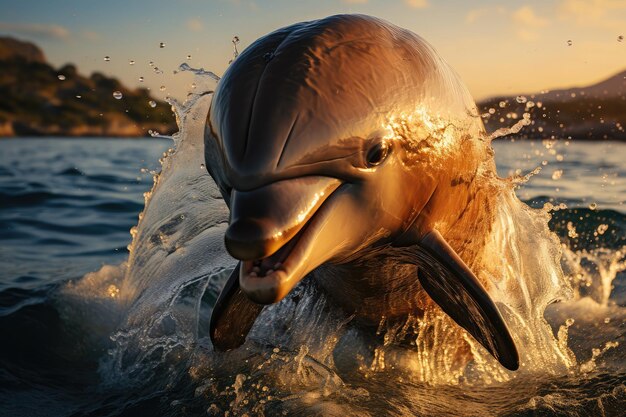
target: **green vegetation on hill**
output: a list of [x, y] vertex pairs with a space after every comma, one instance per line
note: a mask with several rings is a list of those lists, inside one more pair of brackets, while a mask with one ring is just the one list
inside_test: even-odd
[[[0, 136], [147, 136], [150, 129], [166, 134], [172, 134], [176, 129], [176, 124], [169, 104], [152, 98], [146, 89], [128, 89], [115, 79], [96, 72], [87, 78], [79, 74], [75, 66], [68, 64], [57, 70], [47, 63], [43, 54], [37, 46], [10, 38], [0, 38]], [[122, 98], [118, 100], [112, 94], [116, 91], [122, 92]], [[151, 108], [150, 101], [154, 101], [156, 106]]]

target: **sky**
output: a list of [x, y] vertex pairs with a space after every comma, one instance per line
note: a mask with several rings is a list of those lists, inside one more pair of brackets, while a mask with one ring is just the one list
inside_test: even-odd
[[[626, 0], [482, 1], [438, 0], [228, 0], [108, 1], [62, 0], [54, 1], [28, 0], [14, 1], [0, 0], [0, 36], [7, 35], [37, 43], [55, 67], [74, 62], [82, 74], [88, 75], [95, 71], [116, 77], [130, 87], [146, 86], [158, 97], [171, 96], [182, 99], [190, 89], [191, 76], [174, 72], [182, 62], [222, 75], [233, 55], [233, 36], [240, 38], [238, 49], [242, 50], [256, 39], [276, 29], [296, 22], [315, 19], [338, 13], [362, 13], [376, 16], [413, 31], [428, 41], [459, 74], [477, 100], [495, 95], [529, 93], [549, 89], [588, 85], [626, 69], [626, 40], [619, 41], [621, 35], [626, 37]], [[154, 65], [163, 72], [155, 72]]]

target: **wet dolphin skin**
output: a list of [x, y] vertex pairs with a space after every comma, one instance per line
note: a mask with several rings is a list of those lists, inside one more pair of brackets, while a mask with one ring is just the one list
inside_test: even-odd
[[315, 281], [339, 306], [365, 322], [378, 323], [382, 316], [393, 319], [418, 314], [432, 301], [475, 338], [508, 369], [518, 369], [518, 352], [503, 318], [473, 270], [490, 224], [493, 200], [476, 178], [495, 174], [495, 167], [473, 99], [452, 69], [418, 35], [379, 19], [361, 15], [339, 15], [282, 28], [257, 40], [237, 57], [220, 80], [213, 97], [205, 129], [205, 164], [230, 208], [230, 222], [224, 238], [227, 250], [239, 262], [218, 299], [211, 320], [211, 335], [215, 349], [231, 349], [241, 345], [264, 305], [281, 301], [305, 276]]

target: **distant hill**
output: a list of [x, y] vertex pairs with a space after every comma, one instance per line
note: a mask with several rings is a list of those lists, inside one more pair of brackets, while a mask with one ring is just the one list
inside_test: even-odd
[[[88, 77], [79, 74], [77, 68], [70, 63], [56, 70], [48, 63], [41, 49], [34, 44], [7, 37], [0, 37], [0, 137], [19, 136], [105, 136], [128, 137], [147, 136], [150, 129], [169, 135], [177, 129], [169, 104], [152, 98], [146, 89], [128, 89], [117, 80], [97, 72]], [[527, 112], [531, 114], [532, 124], [522, 129], [518, 136], [537, 139], [562, 138], [596, 140], [601, 139], [626, 140], [626, 70], [594, 85], [515, 96], [497, 96], [478, 102], [487, 130], [492, 132], [502, 127], [510, 127]], [[116, 91], [122, 92], [122, 98], [118, 100], [112, 95]], [[154, 108], [149, 105], [152, 100], [157, 104]]]
[[[147, 136], [149, 128], [168, 135], [177, 129], [170, 106], [166, 103], [152, 98], [147, 89], [128, 89], [117, 80], [96, 72], [88, 77], [80, 75], [76, 67], [70, 63], [56, 70], [49, 64], [40, 48], [33, 44], [7, 37], [0, 37], [0, 137], [21, 136], [99, 136], [130, 137]], [[116, 91], [122, 92], [122, 98], [118, 100], [112, 95]], [[150, 101], [156, 103], [155, 107], [150, 106]]]
[[541, 139], [560, 138], [595, 140], [609, 139], [626, 141], [626, 70], [594, 85], [515, 96], [501, 96], [488, 99], [478, 103], [479, 108], [483, 114], [483, 120], [488, 131], [492, 132], [501, 127], [510, 126], [526, 112], [531, 114], [532, 125], [526, 127], [519, 133], [520, 137]]

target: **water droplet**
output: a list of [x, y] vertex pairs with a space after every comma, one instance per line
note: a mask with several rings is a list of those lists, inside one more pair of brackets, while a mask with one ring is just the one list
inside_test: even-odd
[[60, 74], [59, 73], [58, 78], [59, 80], [64, 81], [66, 78], [64, 75]]
[[500, 101], [499, 103], [499, 107], [502, 108], [506, 107], [506, 103], [507, 105], [506, 101]]
[[488, 111], [489, 114], [491, 115], [495, 114], [496, 111], [495, 108], [489, 108]]
[[119, 91], [114, 91], [113, 93], [113, 97], [118, 100], [122, 98], [123, 96], [121, 92]]
[[114, 298], [118, 297], [120, 293], [120, 289], [114, 285], [112, 283], [107, 289], [107, 293], [109, 297]]
[[568, 327], [574, 324], [575, 320], [572, 318], [568, 318], [565, 323]]
[[104, 59], [105, 62], [109, 62], [111, 60], [110, 56], [105, 56]]
[[552, 180], [557, 180], [561, 178], [563, 173], [563, 170], [554, 170], [552, 174]]
[[130, 60], [129, 63], [129, 65], [134, 65], [135, 63], [135, 61], [134, 60]]
[[187, 57], [187, 60], [191, 60], [192, 59], [192, 55], [188, 54], [190, 55], [187, 55], [186, 59]]
[[623, 42], [624, 38], [624, 36], [623, 35], [619, 35], [617, 38], [618, 43], [619, 42]]
[[139, 77], [139, 82], [144, 82], [144, 77], [142, 76]]
[[80, 95], [76, 95], [77, 100], [78, 99], [81, 99], [83, 97]]
[[597, 204], [596, 203], [592, 203], [589, 205], [589, 209], [594, 210], [597, 208]]
[[239, 54], [237, 46], [240, 41], [239, 37], [238, 36], [234, 36], [232, 40], [233, 48], [233, 59], [229, 61], [229, 65], [233, 60], [238, 57]]
[[579, 237], [579, 234], [577, 233], [576, 228], [573, 223], [574, 222], [568, 222], [567, 224], [568, 236], [573, 239], [575, 239]]
[[152, 66], [150, 67], [154, 66], [154, 62], [152, 61], [150, 61], [149, 64], [149, 66]]
[[160, 48], [164, 48], [165, 47], [165, 43], [164, 42], [160, 42], [159, 46]]
[[157, 104], [154, 100], [150, 100], [149, 103], [150, 107], [155, 108]]
[[527, 98], [525, 96], [519, 95], [521, 96], [517, 96], [516, 99], [517, 103], [518, 103], [522, 104], [527, 102]]
[[167, 88], [163, 85], [160, 86], [160, 91], [163, 91]]
[[571, 40], [567, 40], [567, 46], [571, 46], [573, 45], [573, 41]]
[[606, 324], [610, 323], [611, 319], [608, 317], [604, 319], [604, 323]]
[[201, 164], [200, 166], [201, 170], [205, 170], [205, 164]]

